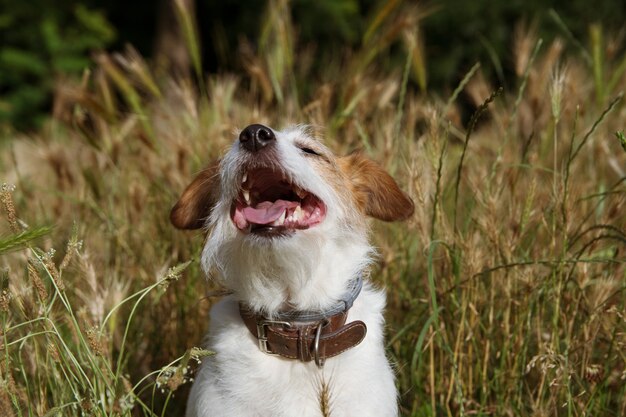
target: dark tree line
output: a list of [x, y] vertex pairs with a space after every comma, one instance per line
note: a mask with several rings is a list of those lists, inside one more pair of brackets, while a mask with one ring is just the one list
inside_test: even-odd
[[[62, 76], [78, 76], [90, 63], [90, 53], [95, 50], [120, 50], [126, 43], [131, 44], [155, 64], [173, 72], [186, 72], [189, 67], [189, 58], [181, 39], [173, 2], [179, 1], [195, 14], [202, 48], [203, 69], [208, 72], [241, 72], [240, 49], [243, 40], [253, 47], [259, 36], [268, 2], [258, 0], [30, 0], [26, 1], [0, 0], [0, 125], [28, 128], [36, 127], [50, 108], [53, 84]], [[297, 46], [315, 45], [314, 73], [322, 74], [327, 63], [360, 46], [369, 24], [381, 9], [393, 3], [398, 7], [422, 7], [425, 15], [419, 24], [424, 42], [430, 89], [440, 89], [454, 84], [475, 61], [482, 61], [484, 71], [505, 84], [512, 72], [510, 54], [515, 25], [522, 21], [536, 25], [540, 36], [549, 39], [557, 35], [563, 36], [563, 26], [582, 44], [587, 44], [590, 23], [600, 23], [604, 31], [618, 36], [626, 18], [626, 2], [610, 0], [509, 0], [505, 2], [484, 0], [471, 1], [457, 0], [416, 1], [366, 0], [291, 0], [289, 4], [297, 35]], [[385, 66], [403, 65], [404, 60], [401, 48], [391, 49]], [[547, 11], [553, 8], [563, 24], [557, 24]]]

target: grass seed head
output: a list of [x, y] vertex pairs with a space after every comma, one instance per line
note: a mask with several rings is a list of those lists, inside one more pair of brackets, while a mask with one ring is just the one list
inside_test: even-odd
[[48, 296], [47, 290], [41, 278], [37, 269], [34, 264], [35, 261], [29, 257], [27, 264], [28, 275], [39, 297], [40, 303], [45, 304], [46, 300], [47, 300]]
[[2, 311], [8, 314], [10, 302], [11, 298], [11, 293], [6, 289], [5, 289], [0, 292], [0, 311]]
[[59, 271], [56, 266], [53, 259], [56, 252], [55, 248], [51, 248], [51, 249], [41, 255], [39, 258], [48, 273], [60, 291], [65, 291], [65, 286], [64, 282], [61, 278]]
[[20, 230], [18, 223], [14, 202], [12, 197], [12, 193], [15, 189], [15, 186], [4, 183], [0, 187], [0, 201], [2, 204], [6, 213], [8, 221], [12, 231], [17, 234]]
[[51, 357], [54, 362], [60, 363], [61, 359], [57, 346], [54, 343], [50, 342], [47, 346], [47, 350]]
[[564, 68], [557, 68], [553, 74], [550, 85], [550, 94], [552, 115], [555, 121], [560, 120], [561, 116], [563, 95], [565, 83], [567, 78], [567, 70]]
[[86, 331], [88, 343], [92, 351], [98, 356], [104, 356], [105, 350], [104, 346], [101, 339], [99, 330], [97, 326], [93, 326]]

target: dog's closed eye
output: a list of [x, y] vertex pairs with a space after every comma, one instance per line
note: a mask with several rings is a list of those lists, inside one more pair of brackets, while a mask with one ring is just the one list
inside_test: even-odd
[[299, 146], [299, 149], [303, 152], [307, 154], [318, 156], [322, 156], [319, 153], [312, 149], [308, 147], [304, 146]]

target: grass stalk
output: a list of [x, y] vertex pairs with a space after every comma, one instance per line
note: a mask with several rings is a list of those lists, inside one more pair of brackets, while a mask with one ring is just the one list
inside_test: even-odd
[[596, 119], [592, 126], [582, 139], [578, 145], [576, 146], [575, 150], [571, 155], [568, 160], [568, 164], [571, 164], [587, 141], [593, 134], [605, 118], [623, 98], [623, 93], [621, 93], [610, 102], [608, 106], [599, 117], [600, 118]]
[[192, 66], [201, 92], [206, 92], [206, 88], [204, 84], [204, 80], [200, 50], [201, 50], [197, 27], [195, 17], [192, 11], [188, 9], [188, 4], [183, 0], [174, 0], [174, 7], [179, 27], [181, 29], [186, 46], [192, 61]]
[[409, 48], [404, 68], [403, 73], [400, 92], [396, 112], [396, 119], [394, 131], [394, 137], [397, 143], [399, 143], [400, 133], [401, 129], [401, 125], [404, 113], [405, 101], [407, 90], [408, 81], [410, 72], [413, 52], [413, 48]]
[[478, 108], [473, 114], [469, 123], [459, 163], [457, 168], [454, 197], [454, 202], [453, 221], [455, 234], [458, 234], [457, 212], [458, 208], [458, 204], [459, 188], [461, 180], [462, 169], [470, 139], [477, 122], [488, 107], [491, 102], [503, 92], [502, 88], [500, 88], [492, 93]]
[[469, 82], [476, 73], [480, 68], [480, 62], [476, 62], [464, 76], [455, 89], [447, 101], [444, 107], [443, 113], [445, 114], [456, 100], [460, 94], [465, 88]]
[[169, 285], [173, 281], [178, 279], [180, 275], [191, 263], [191, 261], [189, 261], [170, 269], [165, 277], [159, 280], [155, 283], [141, 291], [131, 310], [127, 320], [122, 341], [120, 347], [120, 351], [118, 355], [118, 359], [115, 372], [115, 380], [118, 380], [121, 374], [122, 364], [124, 357], [123, 353], [126, 345], [126, 340], [128, 336], [131, 322], [139, 305], [144, 298], [155, 288]]
[[448, 136], [447, 133], [445, 137], [446, 139], [441, 146], [441, 150], [439, 156], [437, 167], [437, 173], [435, 187], [435, 191], [432, 203], [432, 211], [430, 225], [430, 240], [433, 241], [435, 240], [436, 232], [436, 221], [438, 213], [438, 206], [440, 202], [441, 194], [441, 189], [442, 173], [444, 161], [444, 155], [446, 151], [447, 145], [447, 140]]
[[[519, 106], [522, 101], [523, 96], [526, 89], [530, 72], [534, 65], [537, 57], [540, 51], [543, 44], [543, 39], [539, 38], [536, 43], [534, 47], [530, 57], [527, 65], [522, 76], [521, 81], [517, 94], [511, 116], [511, 122], [515, 122], [519, 108]], [[513, 126], [513, 123], [510, 124]]]

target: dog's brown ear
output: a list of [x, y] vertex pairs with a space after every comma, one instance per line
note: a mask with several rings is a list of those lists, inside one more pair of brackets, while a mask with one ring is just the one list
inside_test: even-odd
[[205, 221], [216, 202], [219, 184], [219, 160], [213, 164], [202, 170], [191, 183], [186, 188], [178, 201], [171, 211], [170, 216], [171, 223], [177, 228], [182, 229], [197, 229], [203, 227]]
[[414, 211], [414, 203], [399, 187], [392, 177], [378, 164], [359, 153], [354, 153], [339, 159], [339, 165], [341, 169], [349, 179], [359, 208], [367, 215], [385, 221], [391, 221], [404, 220], [410, 217]]

